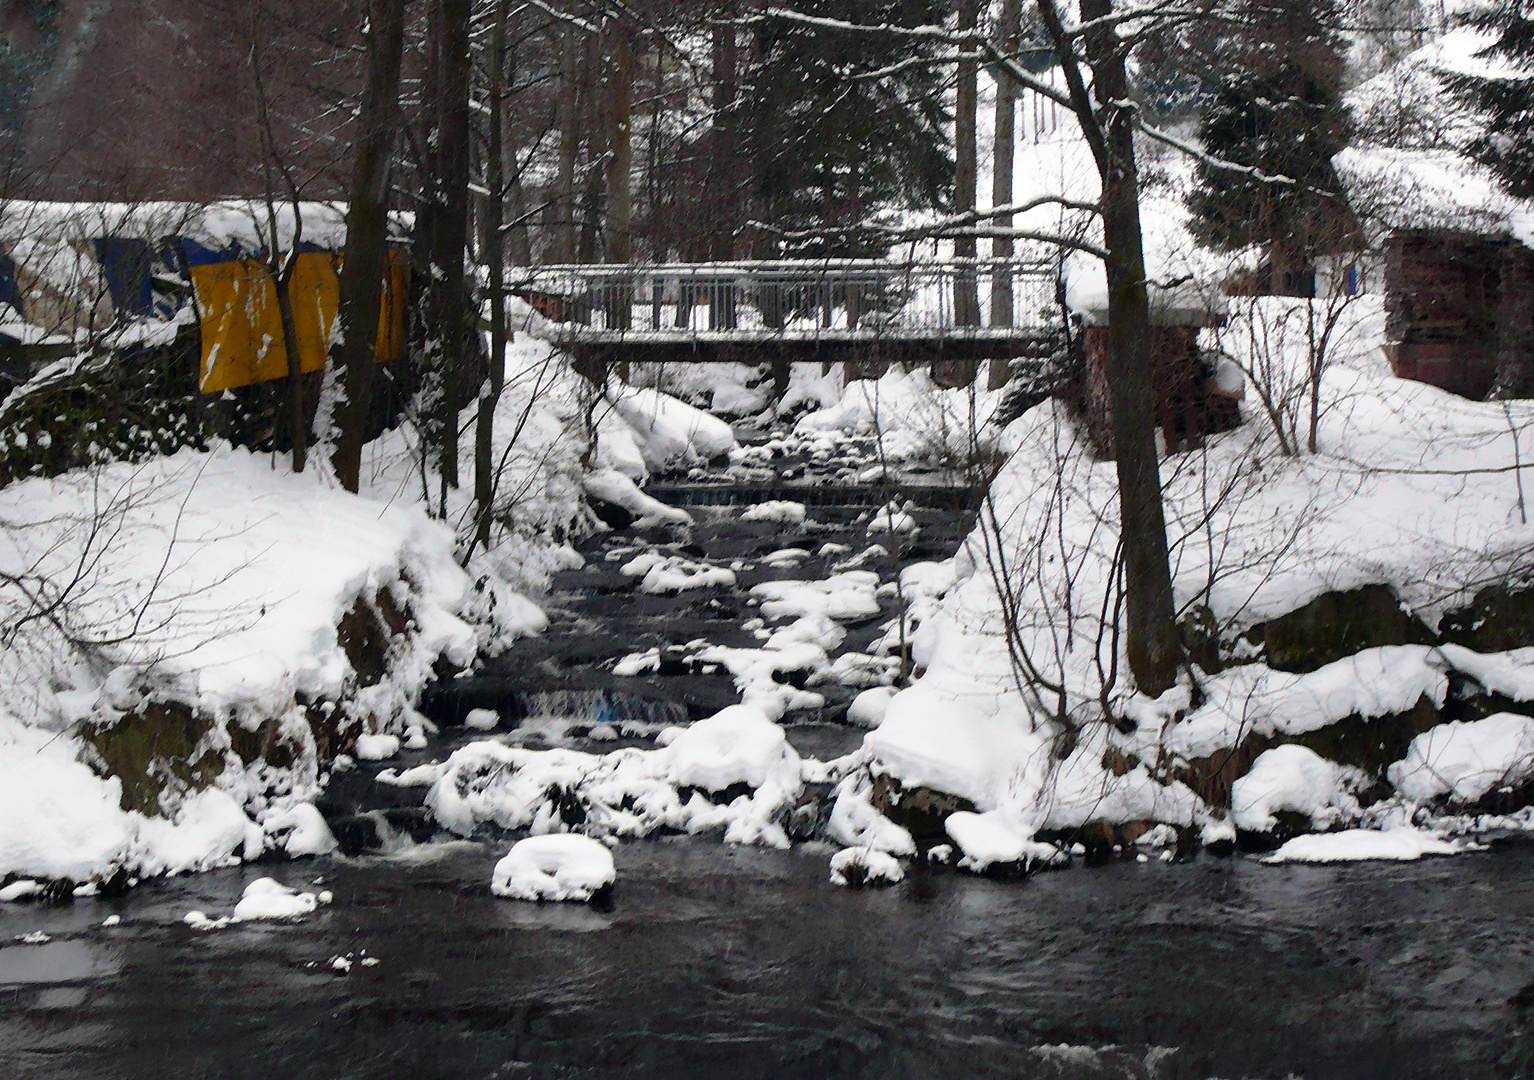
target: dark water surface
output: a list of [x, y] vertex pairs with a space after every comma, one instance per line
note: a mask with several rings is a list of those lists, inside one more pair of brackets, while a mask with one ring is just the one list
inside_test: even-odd
[[[620, 876], [609, 910], [500, 901], [488, 894], [489, 871], [505, 845], [451, 844], [432, 858], [323, 859], [146, 883], [122, 900], [84, 899], [68, 907], [0, 905], [0, 1077], [1145, 1077], [1465, 1078], [1534, 1076], [1534, 844], [1423, 863], [1272, 867], [1242, 859], [1110, 864], [1005, 883], [938, 872], [886, 891], [852, 892], [827, 885], [827, 851], [738, 849], [695, 839], [630, 844], [615, 852]], [[249, 923], [198, 933], [180, 922], [190, 908], [228, 915], [246, 882], [265, 872], [305, 888], [322, 876], [336, 901], [299, 923]], [[364, 950], [380, 962], [338, 974], [327, 965], [338, 954], [360, 962]], [[36, 930], [53, 936], [41, 945], [13, 940]]]

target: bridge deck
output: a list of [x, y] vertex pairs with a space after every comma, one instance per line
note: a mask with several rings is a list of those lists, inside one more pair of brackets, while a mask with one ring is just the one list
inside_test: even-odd
[[620, 348], [629, 359], [688, 350], [694, 363], [754, 356], [820, 357], [854, 351], [939, 353], [946, 356], [1012, 356], [1037, 352], [1047, 338], [1055, 304], [1055, 267], [1036, 260], [972, 260], [942, 263], [903, 263], [867, 260], [635, 266], [553, 266], [534, 269], [514, 290], [554, 324], [548, 329], [553, 340], [588, 356]]

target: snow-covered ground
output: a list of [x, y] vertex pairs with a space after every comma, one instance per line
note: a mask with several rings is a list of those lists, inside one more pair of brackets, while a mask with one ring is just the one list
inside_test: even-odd
[[[1196, 677], [1154, 702], [1135, 696], [1113, 619], [1118, 507], [1113, 465], [1095, 461], [1061, 407], [1047, 402], [1012, 424], [1003, 438], [1014, 453], [992, 487], [990, 505], [956, 561], [958, 582], [915, 633], [915, 658], [922, 677], [888, 703], [883, 721], [866, 739], [876, 768], [911, 788], [930, 788], [967, 799], [1024, 840], [1042, 831], [1145, 820], [1199, 827], [1210, 840], [1229, 834], [1231, 813], [1205, 803], [1182, 780], [1185, 765], [1257, 735], [1282, 740], [1344, 720], [1407, 712], [1422, 698], [1442, 706], [1452, 669], [1527, 701], [1528, 651], [1483, 656], [1458, 647], [1406, 646], [1372, 650], [1296, 676], [1255, 661]], [[1161, 464], [1178, 610], [1203, 611], [1240, 656], [1239, 632], [1333, 591], [1386, 583], [1429, 628], [1489, 582], [1515, 578], [1534, 540], [1515, 466], [1534, 450], [1534, 406], [1524, 402], [1476, 403], [1390, 376], [1382, 359], [1382, 318], [1377, 298], [1362, 298], [1348, 307], [1320, 393], [1319, 453], [1286, 456], [1249, 394], [1244, 426]], [[1428, 736], [1391, 773], [1402, 781], [1395, 809], [1449, 794], [1468, 803], [1495, 784], [1512, 784], [1534, 767], [1533, 750], [1514, 720], [1495, 718]], [[1299, 747], [1279, 747], [1260, 757], [1236, 790], [1238, 827], [1262, 826], [1279, 807], [1307, 812], [1318, 827], [1384, 818], [1352, 800], [1363, 779]], [[1248, 370], [1254, 370], [1252, 321], [1270, 326], [1301, 301], [1268, 298], [1241, 307], [1221, 340]], [[1306, 359], [1297, 334], [1268, 356], [1294, 376]]]

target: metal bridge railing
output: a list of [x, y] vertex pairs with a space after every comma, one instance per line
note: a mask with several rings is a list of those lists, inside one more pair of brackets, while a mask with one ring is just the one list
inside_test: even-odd
[[1033, 333], [1048, 322], [1055, 303], [1056, 266], [1043, 260], [977, 260], [899, 263], [870, 260], [827, 260], [656, 265], [652, 266], [556, 265], [528, 269], [513, 289], [555, 324], [555, 336], [568, 342], [597, 344], [634, 339], [661, 341], [801, 339], [856, 340], [1018, 336]]

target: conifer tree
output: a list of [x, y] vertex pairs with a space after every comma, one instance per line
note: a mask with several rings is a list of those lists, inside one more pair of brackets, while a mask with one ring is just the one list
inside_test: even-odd
[[1504, 0], [1468, 11], [1463, 23], [1496, 37], [1493, 43], [1475, 55], [1494, 64], [1487, 73], [1440, 72], [1440, 78], [1455, 97], [1480, 111], [1485, 121], [1484, 131], [1465, 148], [1468, 154], [1491, 169], [1511, 196], [1522, 198], [1534, 197], [1534, 11], [1526, 0]]
[[1289, 0], [1277, 5], [1257, 1], [1242, 14], [1239, 33], [1226, 40], [1214, 74], [1217, 85], [1201, 117], [1198, 134], [1205, 149], [1219, 159], [1250, 167], [1267, 177], [1283, 176], [1299, 183], [1282, 184], [1203, 164], [1197, 167], [1198, 188], [1188, 198], [1195, 232], [1208, 246], [1229, 251], [1260, 244], [1269, 251], [1276, 291], [1307, 293], [1306, 273], [1313, 258], [1343, 238], [1351, 223], [1330, 160], [1348, 142], [1352, 128], [1351, 116], [1340, 98], [1344, 43], [1336, 28], [1339, 14], [1330, 0]]

